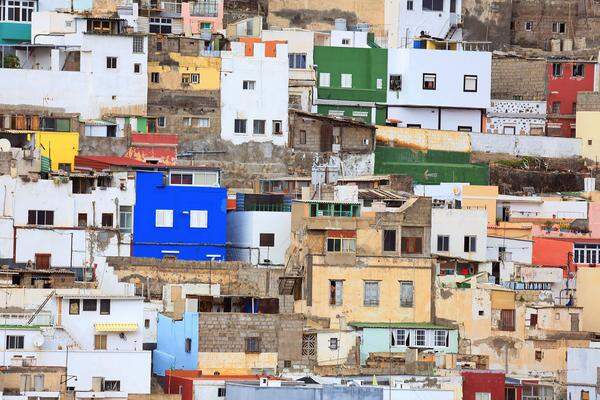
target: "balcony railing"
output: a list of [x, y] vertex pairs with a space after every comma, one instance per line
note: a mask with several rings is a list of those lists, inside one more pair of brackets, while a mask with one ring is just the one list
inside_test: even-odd
[[181, 14], [182, 8], [182, 7], [181, 3], [173, 2], [162, 2], [161, 4], [161, 8], [165, 13], [172, 14], [177, 14], [177, 15]]
[[218, 17], [218, 0], [209, 0], [207, 1], [199, 1], [191, 4], [190, 12], [191, 16], [204, 17]]

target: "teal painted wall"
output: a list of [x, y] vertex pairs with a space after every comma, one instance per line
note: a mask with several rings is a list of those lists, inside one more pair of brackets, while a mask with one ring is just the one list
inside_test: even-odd
[[415, 184], [438, 184], [444, 182], [462, 182], [477, 185], [489, 185], [489, 168], [487, 164], [470, 164], [470, 153], [435, 151], [418, 151], [406, 148], [386, 147], [377, 147], [375, 153], [375, 161], [374, 174], [402, 174], [411, 176]]
[[11, 44], [31, 41], [31, 23], [2, 22], [0, 23], [0, 44]]
[[[315, 46], [314, 51], [314, 61], [317, 66], [317, 73], [330, 73], [330, 87], [318, 87], [318, 98], [322, 99], [375, 102], [385, 103], [387, 99], [387, 50], [378, 48], [353, 48], [322, 46]], [[341, 73], [352, 74], [352, 88], [341, 88], [341, 77]], [[377, 90], [377, 79], [382, 79], [382, 88]]]
[[[404, 346], [390, 346], [391, 340], [391, 331], [387, 328], [363, 328], [362, 337], [360, 348], [360, 359], [361, 365], [365, 365], [368, 357], [370, 353], [383, 352], [404, 353], [408, 347]], [[458, 353], [458, 330], [450, 330], [448, 337], [448, 347], [440, 347], [434, 346], [432, 349], [437, 352], [448, 353], [453, 354]]]

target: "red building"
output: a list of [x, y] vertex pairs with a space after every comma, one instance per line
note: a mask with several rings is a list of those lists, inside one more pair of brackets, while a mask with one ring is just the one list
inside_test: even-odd
[[595, 76], [595, 62], [587, 61], [561, 60], [549, 60], [547, 67], [548, 85], [547, 108], [548, 115], [547, 130], [549, 136], [575, 137], [575, 120], [577, 96], [578, 92], [594, 90]]
[[532, 264], [544, 267], [558, 267], [563, 268], [565, 278], [571, 273], [576, 272], [578, 266], [596, 266], [600, 264], [600, 238], [548, 238], [534, 237], [532, 257]]
[[467, 371], [462, 371], [461, 373], [463, 381], [463, 400], [505, 400], [505, 373], [500, 371], [478, 370], [469, 370]]

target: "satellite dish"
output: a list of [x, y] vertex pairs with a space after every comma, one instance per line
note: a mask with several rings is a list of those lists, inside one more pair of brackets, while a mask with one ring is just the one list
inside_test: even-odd
[[5, 138], [1, 138], [3, 139], [0, 139], [0, 152], [9, 152], [11, 148], [11, 145], [9, 140]]
[[40, 333], [33, 338], [33, 342], [34, 346], [39, 348], [40, 347], [44, 344], [44, 338]]

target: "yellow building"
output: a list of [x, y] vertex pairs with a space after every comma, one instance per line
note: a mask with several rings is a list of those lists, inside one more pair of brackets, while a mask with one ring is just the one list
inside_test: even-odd
[[384, 207], [377, 212], [361, 210], [360, 203], [317, 201], [295, 202], [292, 207], [292, 242], [288, 255], [291, 260], [286, 271], [286, 281], [281, 284], [296, 295], [295, 311], [316, 317], [329, 319], [331, 326], [352, 322], [431, 322], [431, 281], [433, 262], [430, 253], [431, 199], [414, 197], [407, 200], [401, 207], [393, 209]]
[[600, 286], [600, 268], [580, 267], [577, 269], [576, 292], [576, 304], [581, 307], [583, 307], [582, 329], [587, 331], [600, 332], [600, 314], [598, 311], [598, 289]]
[[36, 131], [33, 133], [37, 136], [36, 147], [40, 149], [42, 156], [50, 159], [51, 163], [51, 169], [55, 171], [60, 169], [73, 170], [75, 156], [79, 153], [79, 132], [63, 132], [41, 131]]
[[220, 90], [220, 81], [221, 59], [217, 57], [185, 56], [179, 53], [171, 52], [169, 56], [173, 63], [166, 63], [162, 65], [159, 61], [148, 62], [149, 84], [148, 82], [149, 89], [184, 90], [195, 90], [199, 91], [216, 90]]
[[597, 161], [600, 157], [600, 111], [577, 111], [576, 116], [576, 138], [581, 139], [581, 143], [582, 157], [587, 158], [593, 161]]

